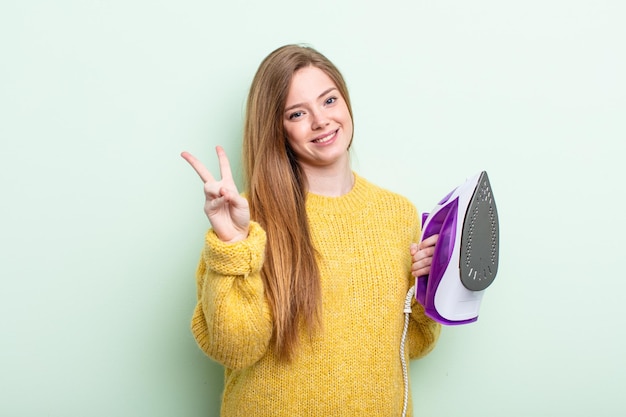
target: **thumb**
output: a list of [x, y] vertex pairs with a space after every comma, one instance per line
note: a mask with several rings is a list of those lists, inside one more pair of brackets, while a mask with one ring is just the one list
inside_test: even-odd
[[234, 191], [223, 186], [220, 190], [220, 194], [224, 199], [224, 200], [230, 204], [234, 207], [238, 208], [245, 207], [247, 202], [244, 198]]

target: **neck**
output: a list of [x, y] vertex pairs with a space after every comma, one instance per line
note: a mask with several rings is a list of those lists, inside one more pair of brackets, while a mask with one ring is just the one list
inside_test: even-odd
[[309, 192], [314, 194], [331, 197], [338, 197], [346, 194], [351, 191], [354, 185], [354, 177], [350, 165], [348, 164], [339, 168], [330, 169], [326, 168], [321, 169], [319, 168], [303, 167], [307, 178]]

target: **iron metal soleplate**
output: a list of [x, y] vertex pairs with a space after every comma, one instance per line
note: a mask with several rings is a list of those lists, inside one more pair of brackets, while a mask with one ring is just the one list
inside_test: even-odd
[[471, 291], [481, 291], [487, 288], [495, 279], [498, 267], [499, 255], [499, 230], [498, 215], [492, 189], [486, 172], [482, 171], [473, 194], [466, 211], [462, 231], [459, 262], [460, 276], [462, 284]]

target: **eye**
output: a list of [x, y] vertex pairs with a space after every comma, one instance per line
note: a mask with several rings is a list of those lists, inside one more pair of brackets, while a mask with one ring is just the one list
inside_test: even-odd
[[330, 98], [326, 99], [325, 104], [328, 105], [335, 103], [337, 100], [337, 98], [333, 96], [334, 97], [328, 97]]
[[289, 120], [292, 120], [298, 118], [302, 116], [303, 112], [299, 111], [292, 113], [288, 116]]

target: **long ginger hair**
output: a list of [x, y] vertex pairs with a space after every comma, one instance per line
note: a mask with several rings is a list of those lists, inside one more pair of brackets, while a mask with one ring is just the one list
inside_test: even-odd
[[345, 81], [337, 68], [323, 55], [310, 47], [297, 45], [287, 45], [275, 50], [262, 61], [253, 80], [248, 97], [243, 142], [243, 161], [247, 195], [250, 207], [251, 218], [259, 223], [267, 233], [267, 243], [264, 263], [261, 272], [267, 298], [273, 312], [273, 344], [279, 358], [290, 361], [298, 347], [300, 326], [304, 326], [310, 336], [321, 325], [321, 285], [315, 249], [312, 244], [305, 204], [307, 185], [306, 177], [287, 141], [283, 123], [286, 100], [293, 74], [299, 69], [314, 66], [322, 70], [332, 79], [346, 103], [351, 117], [352, 111]]

